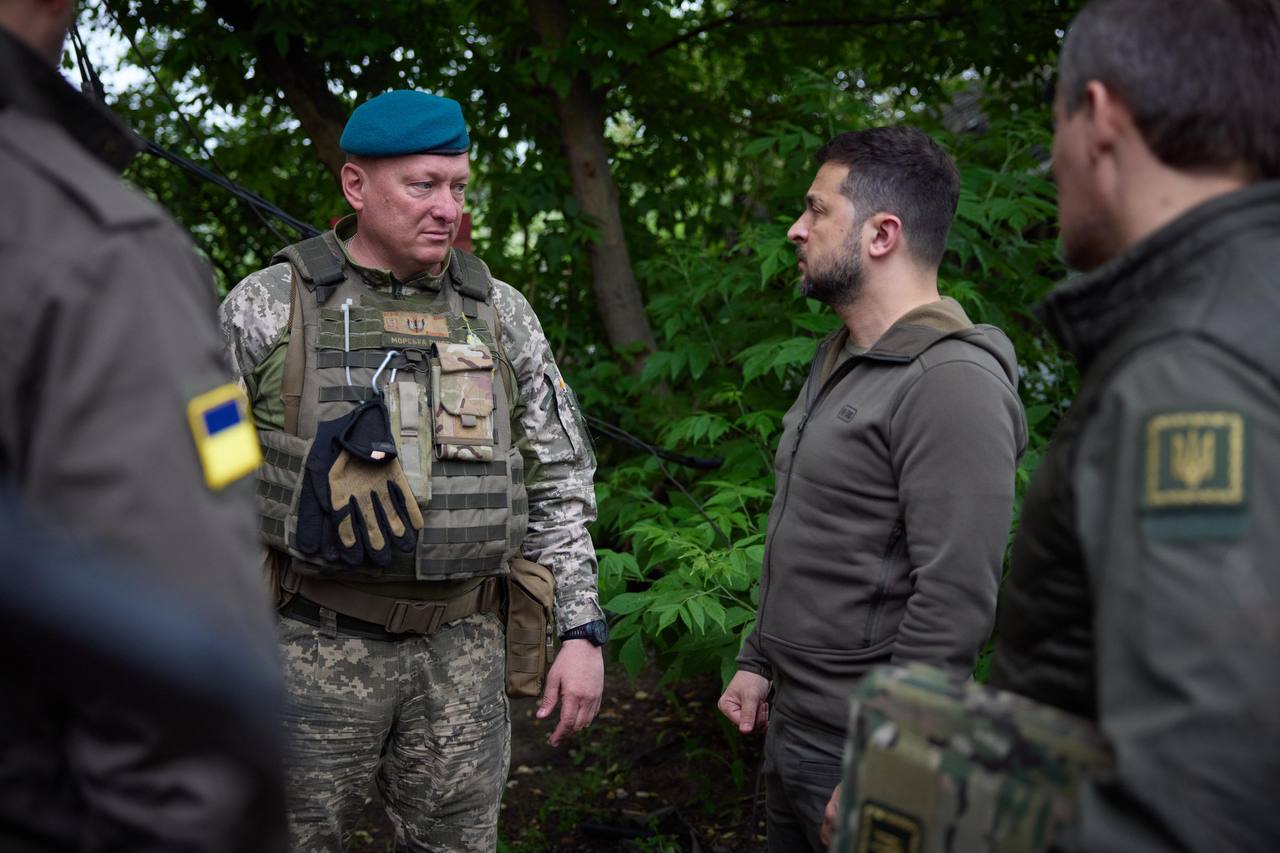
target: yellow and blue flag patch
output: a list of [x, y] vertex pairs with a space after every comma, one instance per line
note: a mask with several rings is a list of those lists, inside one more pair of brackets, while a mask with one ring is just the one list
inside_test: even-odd
[[256, 470], [262, 460], [258, 439], [249, 414], [248, 401], [242, 389], [237, 384], [227, 384], [198, 395], [187, 404], [187, 414], [207, 486], [212, 490], [220, 490]]

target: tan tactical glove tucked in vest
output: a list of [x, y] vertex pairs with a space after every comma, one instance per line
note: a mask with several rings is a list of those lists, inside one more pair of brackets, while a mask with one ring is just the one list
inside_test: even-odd
[[361, 532], [367, 537], [366, 548], [372, 552], [385, 552], [387, 542], [382, 531], [386, 527], [393, 540], [403, 541], [406, 535], [406, 521], [415, 533], [423, 527], [424, 520], [398, 459], [393, 457], [379, 461], [368, 461], [352, 454], [344, 449], [330, 469], [328, 477], [333, 511], [337, 514], [349, 509], [338, 524], [339, 539], [346, 548], [353, 548], [357, 543], [357, 526], [354, 522], [357, 513], [363, 523]]

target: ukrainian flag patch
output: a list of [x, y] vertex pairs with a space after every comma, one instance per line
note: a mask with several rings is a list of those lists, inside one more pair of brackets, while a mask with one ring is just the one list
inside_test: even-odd
[[237, 384], [227, 384], [198, 395], [187, 404], [187, 414], [206, 483], [211, 490], [220, 490], [256, 470], [262, 461], [258, 438], [249, 416], [248, 401], [242, 389]]

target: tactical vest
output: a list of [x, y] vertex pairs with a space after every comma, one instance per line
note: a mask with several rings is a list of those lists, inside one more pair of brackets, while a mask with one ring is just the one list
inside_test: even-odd
[[[438, 581], [504, 574], [525, 535], [528, 513], [522, 456], [511, 440], [511, 419], [514, 378], [502, 348], [499, 319], [491, 304], [492, 280], [483, 261], [455, 248], [439, 291], [394, 296], [371, 289], [348, 263], [333, 231], [284, 248], [272, 262], [289, 262], [294, 270], [284, 382], [285, 429], [259, 431], [264, 457], [257, 490], [262, 539], [269, 545], [292, 555], [292, 569], [302, 575], [361, 582]], [[387, 404], [401, 464], [425, 519], [414, 553], [395, 552], [388, 568], [329, 563], [296, 550], [297, 511], [304, 464], [319, 422], [339, 418], [375, 395], [375, 381]]]

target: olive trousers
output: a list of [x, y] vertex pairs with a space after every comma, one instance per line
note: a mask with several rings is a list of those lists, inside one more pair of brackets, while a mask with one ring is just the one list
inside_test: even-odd
[[779, 713], [770, 715], [765, 744], [763, 773], [766, 789], [766, 832], [768, 853], [802, 853], [807, 850], [821, 853], [820, 830], [826, 806], [834, 789], [840, 781], [844, 742], [844, 735], [800, 724]]

